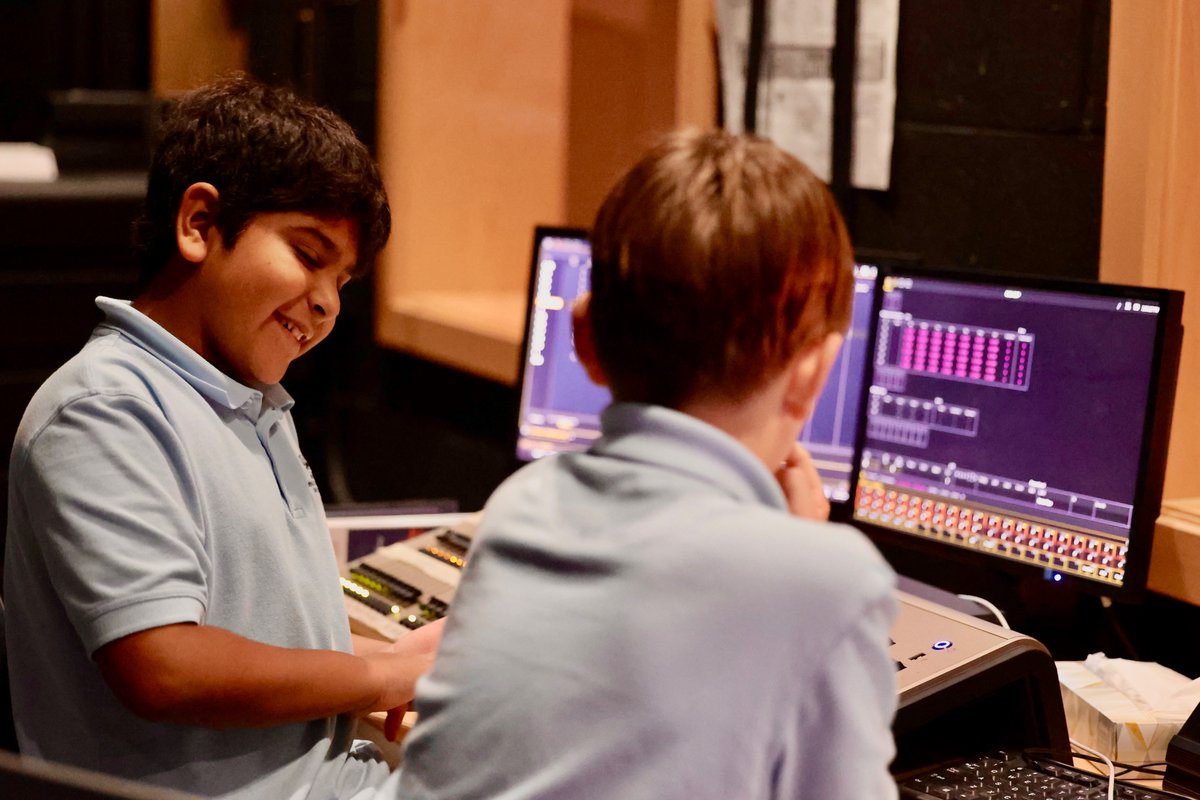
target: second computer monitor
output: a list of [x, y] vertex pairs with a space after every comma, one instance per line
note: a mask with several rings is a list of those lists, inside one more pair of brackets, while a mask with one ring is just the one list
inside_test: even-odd
[[538, 227], [535, 232], [519, 383], [518, 433], [516, 454], [521, 461], [530, 461], [548, 454], [586, 449], [600, 434], [599, 413], [612, 401], [608, 390], [591, 382], [575, 354], [570, 310], [575, 300], [590, 287], [591, 249], [585, 231], [575, 229]]
[[[571, 330], [570, 309], [576, 298], [590, 287], [591, 255], [587, 235], [583, 230], [539, 227], [535, 233], [520, 383], [517, 455], [524, 462], [552, 453], [586, 449], [600, 434], [599, 414], [612, 399], [608, 391], [592, 383], [577, 360]], [[858, 263], [855, 268], [855, 289], [851, 328], [810, 421], [799, 438], [813, 456], [827, 497], [836, 504], [848, 501], [863, 373], [867, 355], [867, 342], [876, 266]]]
[[882, 277], [873, 350], [869, 363], [854, 518], [879, 529], [892, 541], [921, 549], [934, 558], [953, 554], [1115, 595], [1134, 594], [1144, 587], [1154, 526], [1159, 508], [1179, 342], [1181, 296], [1175, 292], [1099, 284], [1052, 282], [1032, 278], [942, 274], [896, 269]]

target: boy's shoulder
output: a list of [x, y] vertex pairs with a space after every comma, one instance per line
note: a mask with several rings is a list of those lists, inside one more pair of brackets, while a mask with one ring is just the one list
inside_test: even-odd
[[64, 409], [78, 403], [103, 403], [114, 397], [124, 397], [154, 405], [161, 405], [180, 382], [169, 366], [151, 352], [137, 345], [112, 328], [100, 325], [82, 349], [53, 373], [37, 390], [27, 406], [18, 430], [17, 441], [18, 446], [61, 414]]
[[632, 479], [622, 468], [607, 474], [594, 469], [601, 462], [586, 455], [564, 454], [543, 459], [524, 467], [499, 487], [486, 504], [485, 528], [503, 528], [503, 536], [531, 536], [531, 523], [554, 529], [554, 541], [564, 545], [574, 538], [593, 543], [597, 537], [630, 545], [630, 557], [667, 582], [680, 575], [709, 575], [743, 595], [760, 594], [766, 603], [822, 596], [835, 606], [849, 607], [874, 602], [894, 591], [895, 573], [863, 532], [845, 524], [801, 519], [782, 509], [736, 497], [702, 482]]
[[48, 394], [66, 401], [76, 394], [102, 394], [108, 392], [126, 392], [152, 395], [154, 385], [172, 373], [169, 366], [151, 351], [137, 344], [115, 328], [103, 322], [94, 331], [82, 349], [55, 371], [39, 390], [39, 394]]

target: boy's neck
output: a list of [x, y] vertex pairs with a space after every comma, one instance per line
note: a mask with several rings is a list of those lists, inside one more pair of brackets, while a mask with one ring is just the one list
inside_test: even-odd
[[785, 387], [782, 378], [772, 381], [745, 397], [735, 400], [712, 396], [696, 398], [681, 404], [677, 410], [697, 418], [727, 433], [746, 447], [771, 471], [777, 469], [787, 456], [792, 444], [798, 437], [804, 421], [787, 413], [783, 397]]
[[163, 286], [167, 279], [164, 275], [136, 296], [132, 303], [133, 307], [145, 315], [193, 349], [199, 352], [190, 312], [189, 304], [176, 290], [178, 286]]

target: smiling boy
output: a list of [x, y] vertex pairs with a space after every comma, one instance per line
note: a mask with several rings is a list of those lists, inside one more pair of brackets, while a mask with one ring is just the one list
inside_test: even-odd
[[21, 752], [203, 795], [275, 798], [358, 796], [387, 779], [388, 769], [372, 750], [353, 740], [353, 714], [400, 708], [411, 699], [415, 679], [430, 665], [440, 628], [432, 625], [390, 647], [354, 640], [349, 632], [321, 501], [302, 456], [289, 410], [293, 402], [279, 384], [291, 362], [328, 336], [340, 311], [339, 290], [370, 263], [389, 235], [390, 213], [378, 169], [342, 119], [287, 92], [237, 77], [187, 94], [167, 114], [150, 172], [144, 212], [135, 229], [144, 286], [132, 303], [98, 298], [105, 318], [83, 349], [44, 384], [26, 410], [12, 452], [4, 584], [14, 713]]

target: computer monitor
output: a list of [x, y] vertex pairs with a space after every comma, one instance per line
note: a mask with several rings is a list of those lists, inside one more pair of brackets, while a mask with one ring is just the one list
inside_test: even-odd
[[590, 287], [591, 249], [586, 230], [538, 226], [535, 230], [520, 373], [516, 456], [522, 461], [530, 461], [554, 453], [584, 450], [600, 435], [599, 414], [611, 401], [610, 391], [591, 382], [575, 354], [570, 307]]
[[862, 444], [852, 518], [883, 541], [918, 547], [931, 557], [959, 556], [1130, 600], [1145, 588], [1154, 526], [1159, 511], [1180, 341], [1182, 294], [1165, 290], [1025, 278], [939, 273], [910, 268], [888, 270], [880, 278], [862, 418]]
[[[535, 230], [528, 309], [519, 386], [517, 457], [526, 462], [548, 454], [586, 449], [600, 434], [599, 414], [612, 398], [607, 390], [592, 383], [579, 363], [573, 345], [570, 310], [575, 299], [590, 287], [591, 251], [586, 232], [578, 229], [539, 227]], [[848, 502], [862, 384], [876, 267], [867, 263], [855, 266], [855, 289], [851, 328], [810, 421], [799, 437], [813, 456], [827, 497], [834, 503]]]
[[859, 413], [867, 356], [872, 307], [878, 269], [874, 264], [856, 263], [854, 269], [854, 295], [850, 329], [814, 408], [812, 416], [800, 434], [799, 440], [810, 453], [821, 477], [826, 496], [833, 503], [847, 503], [850, 496], [851, 479], [855, 458]]

